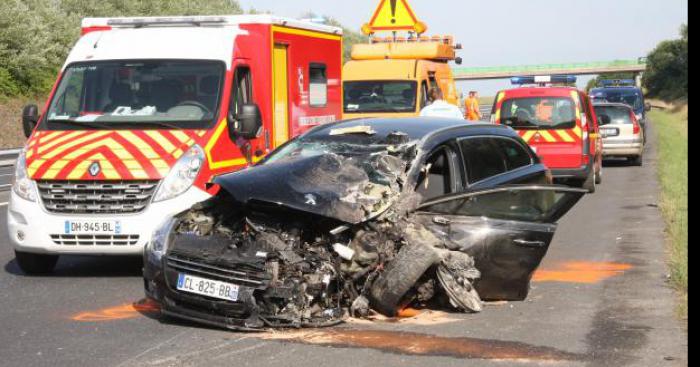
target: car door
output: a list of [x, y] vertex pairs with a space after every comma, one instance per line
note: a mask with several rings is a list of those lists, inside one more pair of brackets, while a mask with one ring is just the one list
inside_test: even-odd
[[529, 291], [530, 280], [547, 252], [556, 230], [558, 220], [564, 215], [585, 195], [586, 191], [581, 189], [550, 185], [511, 185], [448, 196], [428, 201], [421, 205], [416, 214], [418, 220], [447, 243], [451, 249], [465, 252], [474, 258], [481, 277], [474, 285], [483, 300], [525, 300]]

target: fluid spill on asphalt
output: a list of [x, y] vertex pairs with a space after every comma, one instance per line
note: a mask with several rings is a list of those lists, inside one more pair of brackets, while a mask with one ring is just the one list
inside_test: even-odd
[[405, 355], [424, 356], [439, 356], [463, 359], [475, 359], [530, 362], [535, 361], [549, 362], [572, 361], [583, 361], [587, 358], [583, 355], [559, 350], [554, 348], [532, 345], [518, 342], [460, 337], [451, 338], [419, 333], [372, 330], [335, 329], [331, 330], [299, 331], [278, 332], [259, 335], [261, 339], [291, 342], [301, 344], [327, 346], [339, 348], [362, 348], [379, 350], [385, 352]]
[[621, 275], [634, 267], [630, 264], [609, 262], [597, 262], [573, 261], [561, 263], [550, 269], [541, 269], [536, 272], [533, 277], [533, 281], [538, 282], [560, 282], [590, 284], [595, 284], [610, 278]]
[[139, 317], [145, 314], [158, 313], [160, 310], [158, 305], [152, 302], [145, 300], [133, 303], [127, 303], [116, 306], [104, 308], [99, 310], [80, 312], [70, 317], [72, 321], [89, 322], [98, 322], [129, 319]]

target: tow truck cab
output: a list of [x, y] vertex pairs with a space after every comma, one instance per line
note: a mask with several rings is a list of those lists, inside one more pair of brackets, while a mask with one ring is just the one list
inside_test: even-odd
[[422, 36], [409, 38], [372, 38], [371, 43], [354, 45], [352, 52], [352, 60], [346, 63], [343, 69], [344, 83], [344, 119], [376, 117], [407, 117], [418, 116], [420, 112], [428, 103], [428, 94], [431, 88], [438, 87], [443, 91], [446, 101], [459, 106], [459, 98], [449, 61], [461, 62], [454, 52], [462, 46], [455, 45], [452, 37], [428, 37]]
[[[560, 77], [521, 77], [513, 78], [512, 83], [521, 87], [499, 92], [493, 106], [491, 119], [493, 123], [506, 125], [516, 130], [520, 135], [537, 153], [542, 159], [544, 164], [550, 169], [555, 180], [587, 188], [592, 192], [602, 180], [602, 141], [599, 136], [599, 127], [595, 112], [587, 94], [573, 87], [552, 85], [552, 83], [572, 84], [576, 82], [575, 77]], [[524, 86], [532, 84], [536, 86]]]
[[66, 60], [41, 116], [36, 106], [26, 106], [22, 121], [29, 141], [19, 159], [8, 211], [9, 234], [20, 266], [30, 274], [51, 271], [59, 254], [141, 254], [153, 231], [167, 218], [214, 194], [218, 188], [207, 185], [212, 176], [246, 168], [281, 144], [317, 125], [338, 120], [342, 117], [342, 33], [341, 29], [267, 15], [255, 16], [228, 16], [129, 18], [92, 18], [83, 20], [82, 35]]

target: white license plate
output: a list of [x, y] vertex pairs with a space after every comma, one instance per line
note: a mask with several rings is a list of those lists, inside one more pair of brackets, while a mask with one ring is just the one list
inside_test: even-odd
[[86, 220], [82, 221], [66, 220], [64, 224], [64, 234], [100, 234], [117, 235], [122, 233], [121, 223], [118, 221], [102, 221]]
[[603, 136], [608, 137], [617, 136], [619, 133], [617, 129], [603, 129], [602, 132]]
[[180, 273], [178, 276], [177, 289], [186, 292], [210, 297], [234, 302], [238, 300], [239, 286], [234, 284], [202, 278], [186, 274]]

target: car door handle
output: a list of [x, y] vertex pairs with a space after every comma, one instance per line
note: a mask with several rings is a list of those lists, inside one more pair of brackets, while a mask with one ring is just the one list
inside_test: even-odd
[[523, 247], [535, 248], [539, 248], [546, 247], [546, 243], [543, 241], [530, 241], [522, 239], [518, 239], [514, 240], [515, 243], [516, 244]]
[[451, 221], [447, 218], [438, 216], [433, 218], [433, 222], [437, 224], [443, 225], [447, 225], [451, 224]]

